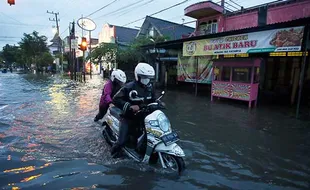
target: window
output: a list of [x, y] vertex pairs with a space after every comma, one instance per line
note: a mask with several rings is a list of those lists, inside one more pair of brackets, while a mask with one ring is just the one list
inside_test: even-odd
[[222, 69], [221, 77], [221, 81], [230, 81], [230, 79], [231, 67], [223, 66]]
[[218, 27], [217, 20], [213, 20], [213, 21], [211, 25], [211, 33], [217, 33], [218, 29]]
[[155, 34], [154, 27], [151, 27], [149, 30], [149, 35], [150, 37], [154, 37]]
[[232, 73], [232, 81], [235, 82], [250, 83], [251, 81], [251, 67], [234, 67]]
[[254, 72], [254, 83], [259, 83], [260, 77], [260, 68], [259, 67], [255, 67], [254, 70], [255, 74]]
[[204, 22], [200, 23], [199, 27], [198, 29], [201, 35], [216, 33], [217, 33], [218, 29], [218, 27], [217, 20], [212, 20], [214, 21], [208, 21], [208, 23]]
[[217, 81], [219, 80], [220, 68], [215, 66], [213, 72], [214, 76], [214, 80]]

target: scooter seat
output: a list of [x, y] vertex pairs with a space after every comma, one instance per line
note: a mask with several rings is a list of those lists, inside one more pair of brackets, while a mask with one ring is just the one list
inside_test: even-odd
[[122, 110], [114, 106], [109, 108], [111, 115], [112, 115], [118, 119], [120, 119], [123, 112]]

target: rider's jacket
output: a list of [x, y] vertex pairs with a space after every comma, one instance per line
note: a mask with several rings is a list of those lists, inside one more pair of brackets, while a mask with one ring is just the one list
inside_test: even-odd
[[[126, 118], [132, 117], [132, 113], [130, 109], [131, 105], [137, 105], [141, 107], [141, 105], [146, 105], [155, 101], [155, 95], [152, 84], [150, 84], [147, 86], [142, 85], [140, 82], [135, 81], [127, 83], [123, 88], [122, 88], [117, 92], [113, 98], [113, 104], [117, 107], [123, 111], [123, 116]], [[137, 95], [138, 96], [134, 97], [130, 94], [133, 94], [135, 91]]]

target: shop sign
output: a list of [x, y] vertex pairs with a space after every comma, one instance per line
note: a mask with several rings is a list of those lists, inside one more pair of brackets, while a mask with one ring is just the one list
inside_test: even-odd
[[215, 55], [232, 54], [249, 53], [272, 52], [300, 51], [304, 32], [304, 26], [299, 26], [301, 27], [296, 27], [277, 29], [265, 31], [249, 33], [242, 34], [217, 38], [208, 39], [193, 41], [184, 42], [183, 47], [183, 56], [194, 56]]

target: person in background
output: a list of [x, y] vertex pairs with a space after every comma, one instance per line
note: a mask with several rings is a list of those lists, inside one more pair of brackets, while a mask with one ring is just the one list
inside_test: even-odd
[[107, 111], [109, 107], [109, 105], [112, 101], [112, 97], [117, 93], [126, 82], [127, 80], [126, 75], [122, 70], [118, 69], [115, 69], [111, 74], [111, 76], [104, 86], [100, 100], [99, 107], [99, 112], [94, 119], [95, 123], [96, 122], [103, 118]]

